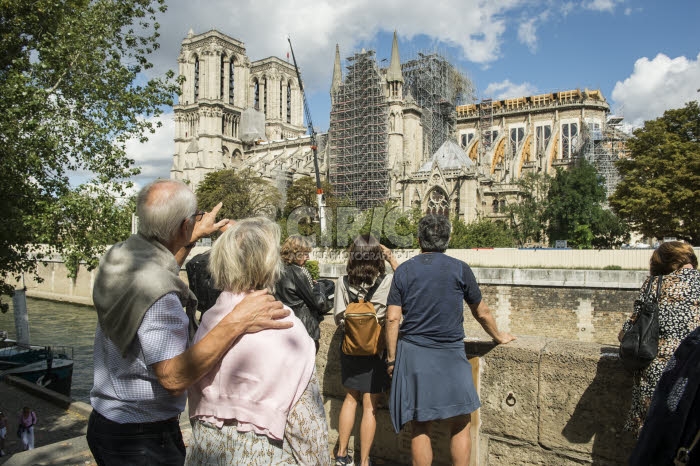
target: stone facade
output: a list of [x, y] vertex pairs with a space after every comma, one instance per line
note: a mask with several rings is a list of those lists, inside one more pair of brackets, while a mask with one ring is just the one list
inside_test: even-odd
[[[194, 189], [209, 172], [228, 168], [252, 168], [270, 179], [279, 180], [289, 174], [310, 172], [307, 160], [310, 150], [303, 119], [302, 97], [294, 66], [274, 56], [250, 62], [243, 43], [217, 31], [213, 30], [196, 36], [191, 30], [183, 41], [179, 58], [179, 72], [183, 79], [179, 103], [174, 106], [176, 132], [175, 137], [175, 151], [170, 177], [190, 183]], [[260, 157], [261, 152], [274, 153], [273, 157]], [[273, 169], [284, 165], [283, 171]], [[264, 142], [264, 150], [258, 148]]]
[[[410, 93], [429, 90], [428, 95], [445, 86], [423, 82], [420, 90], [415, 83], [425, 74], [420, 64], [454, 69], [444, 58], [428, 54], [401, 64], [397, 40], [395, 34], [389, 67], [380, 69], [372, 51], [362, 51], [350, 57], [347, 74], [344, 79], [337, 47], [331, 89], [331, 128], [328, 134], [317, 135], [317, 157], [321, 176], [331, 181], [337, 194], [350, 198], [362, 209], [391, 201], [403, 208], [456, 215], [467, 222], [480, 218], [505, 219], [504, 204], [518, 200], [519, 190], [515, 183], [524, 173], [553, 173], [556, 167], [569, 165], [576, 156], [588, 156], [601, 170], [614, 171], [612, 162], [624, 148], [620, 132], [607, 126], [608, 103], [598, 90], [574, 90], [465, 105], [434, 108]], [[302, 96], [293, 64], [273, 56], [253, 62], [248, 58], [244, 43], [214, 30], [201, 34], [189, 33], [182, 43], [178, 70], [184, 79], [179, 103], [174, 106], [176, 130], [171, 178], [184, 180], [195, 188], [208, 172], [229, 168], [250, 169], [274, 183], [283, 194], [293, 179], [314, 175], [313, 152], [304, 124]], [[464, 77], [457, 88], [472, 86]], [[361, 90], [361, 103], [354, 101]]]

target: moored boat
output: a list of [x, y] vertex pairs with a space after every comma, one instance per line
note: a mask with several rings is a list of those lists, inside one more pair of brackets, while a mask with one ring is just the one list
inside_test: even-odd
[[7, 375], [14, 375], [70, 397], [73, 367], [73, 348], [30, 345], [29, 346], [14, 344], [16, 345], [0, 348], [0, 377]]

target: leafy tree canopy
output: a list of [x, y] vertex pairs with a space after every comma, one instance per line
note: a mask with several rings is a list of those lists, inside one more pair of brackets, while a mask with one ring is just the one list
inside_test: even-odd
[[686, 240], [693, 244], [700, 244], [700, 149], [700, 107], [696, 101], [690, 101], [684, 108], [665, 111], [663, 116], [655, 120], [645, 122], [644, 126], [634, 131], [633, 136], [626, 143], [631, 157], [617, 161], [617, 166], [622, 179], [610, 200], [611, 207], [618, 215], [647, 237], [661, 238], [671, 236]]
[[103, 188], [92, 185], [84, 185], [67, 193], [54, 202], [48, 203], [45, 207], [42, 222], [44, 227], [38, 242], [43, 243], [53, 242], [63, 251], [62, 255], [70, 277], [75, 279], [80, 264], [84, 262], [87, 269], [92, 270], [98, 266], [100, 257], [106, 250], [107, 246], [127, 239], [131, 233], [132, 214], [136, 211], [136, 195], [124, 200], [118, 200]]
[[606, 199], [605, 190], [601, 178], [592, 164], [582, 158], [577, 160], [573, 166], [568, 169], [558, 168], [555, 177], [551, 182], [547, 197], [548, 203], [544, 216], [547, 222], [547, 232], [551, 245], [557, 240], [564, 240], [575, 241], [574, 237], [581, 237], [581, 231], [580, 226], [588, 225], [589, 230], [602, 211], [602, 204]]
[[220, 218], [240, 219], [258, 216], [264, 216], [275, 219], [281, 200], [281, 195], [275, 186], [249, 169], [238, 172], [233, 168], [209, 173], [199, 185], [196, 192], [200, 209], [209, 211], [220, 202], [224, 203], [219, 213]]
[[[123, 195], [123, 181], [138, 173], [125, 151], [125, 142], [135, 137], [143, 139], [154, 127], [148, 118], [160, 113], [161, 106], [170, 106], [178, 87], [171, 73], [162, 78], [146, 79], [142, 73], [152, 67], [147, 56], [158, 47], [159, 26], [155, 15], [165, 10], [164, 0], [35, 0], [4, 0], [0, 5], [0, 47], [3, 51], [0, 57], [0, 156], [3, 168], [0, 174], [0, 209], [5, 217], [0, 228], [0, 292], [11, 293], [12, 287], [7, 280], [23, 271], [36, 271], [36, 263], [29, 257], [39, 237], [62, 253], [69, 237], [48, 235], [39, 220], [62, 210], [51, 207], [59, 198], [70, 195], [69, 175], [78, 172], [92, 177], [95, 184], [118, 196]], [[85, 227], [94, 231], [115, 227], [100, 219]], [[86, 202], [76, 208], [82, 218], [90, 218], [91, 202]]]
[[547, 222], [545, 214], [549, 203], [548, 198], [552, 177], [544, 173], [527, 173], [515, 182], [520, 189], [520, 197], [518, 201], [507, 206], [507, 210], [511, 215], [511, 228], [515, 240], [520, 246], [531, 244], [542, 245], [546, 238], [546, 226]]
[[504, 247], [513, 247], [515, 242], [513, 236], [512, 231], [500, 222], [495, 222], [488, 219], [482, 219], [466, 224], [460, 219], [456, 217], [452, 219], [452, 230], [449, 248], [481, 248]]

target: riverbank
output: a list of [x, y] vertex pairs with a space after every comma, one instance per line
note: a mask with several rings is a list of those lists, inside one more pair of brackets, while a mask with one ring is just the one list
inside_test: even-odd
[[[88, 404], [74, 401], [37, 385], [29, 383], [16, 377], [8, 376], [0, 382], [0, 408], [8, 419], [7, 439], [5, 445], [6, 456], [0, 457], [0, 464], [14, 465], [41, 464], [72, 464], [93, 465], [91, 455], [75, 455], [72, 447], [76, 442], [76, 438], [84, 438], [87, 427], [87, 421], [91, 408]], [[19, 414], [24, 405], [29, 407], [37, 413], [37, 424], [35, 428], [35, 450], [23, 452], [20, 440], [16, 434]], [[64, 463], [60, 460], [67, 457], [76, 456], [75, 462]], [[51, 446], [49, 456], [46, 446]]]

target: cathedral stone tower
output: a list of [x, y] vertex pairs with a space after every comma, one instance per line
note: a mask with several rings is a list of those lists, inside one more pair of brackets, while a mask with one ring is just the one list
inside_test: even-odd
[[276, 56], [250, 63], [243, 43], [215, 30], [196, 35], [191, 30], [182, 43], [179, 59], [179, 74], [184, 77], [179, 104], [174, 106], [175, 120], [175, 152], [170, 178], [183, 180], [195, 188], [207, 174], [213, 171], [241, 166], [253, 146], [263, 140], [277, 140], [302, 136], [306, 130], [303, 123], [302, 100], [294, 67]]

